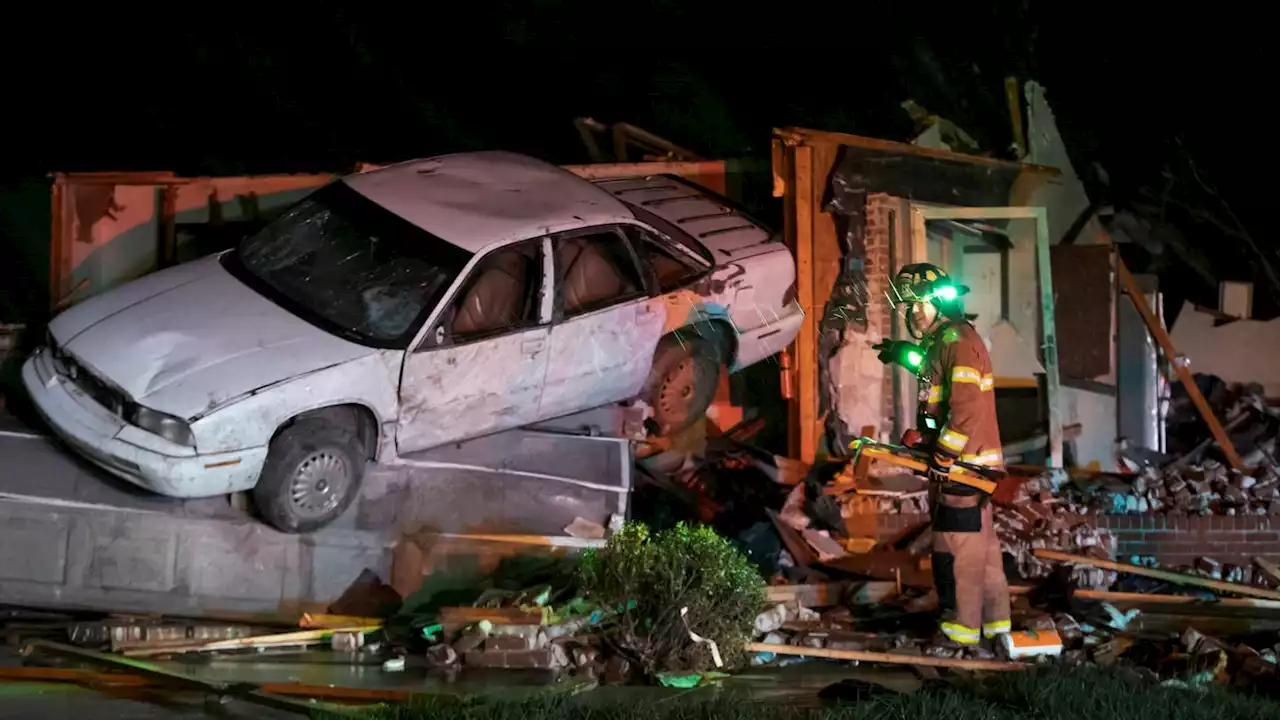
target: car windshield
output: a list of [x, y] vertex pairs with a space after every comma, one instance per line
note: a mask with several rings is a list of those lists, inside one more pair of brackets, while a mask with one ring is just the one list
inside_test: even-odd
[[405, 348], [470, 257], [470, 253], [427, 232], [369, 200], [343, 182], [336, 182], [310, 195], [224, 256], [230, 269], [245, 282], [304, 319], [351, 340], [375, 347]]

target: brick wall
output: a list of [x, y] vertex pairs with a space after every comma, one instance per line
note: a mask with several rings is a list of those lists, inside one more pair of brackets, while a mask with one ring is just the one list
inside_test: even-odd
[[[1211, 557], [1223, 563], [1249, 567], [1254, 556], [1280, 556], [1280, 527], [1268, 516], [1223, 516], [1097, 515], [1077, 518], [1112, 532], [1118, 539], [1117, 561], [1128, 562], [1131, 556], [1154, 556], [1162, 566], [1171, 567], [1194, 564], [1197, 557]], [[927, 516], [911, 514], [882, 514], [877, 517], [878, 540], [888, 540], [927, 520]]]
[[[881, 193], [869, 194], [867, 201], [865, 240], [867, 253], [866, 264], [867, 287], [870, 306], [868, 310], [869, 329], [876, 338], [890, 338], [892, 333], [892, 311], [886, 299], [887, 279], [897, 269], [890, 266], [890, 244], [892, 240], [890, 229], [891, 210], [895, 210], [901, 205], [895, 197]], [[887, 365], [882, 372], [881, 414], [880, 433], [892, 430], [895, 410], [891, 369]], [[897, 225], [901, 227], [901, 218], [896, 218]]]
[[1128, 561], [1130, 555], [1154, 556], [1165, 566], [1192, 565], [1198, 556], [1212, 557], [1222, 562], [1249, 567], [1253, 557], [1273, 555], [1280, 551], [1280, 535], [1273, 526], [1272, 518], [1268, 516], [1209, 516], [1107, 515], [1097, 517], [1099, 527], [1107, 527], [1119, 540], [1119, 560]]

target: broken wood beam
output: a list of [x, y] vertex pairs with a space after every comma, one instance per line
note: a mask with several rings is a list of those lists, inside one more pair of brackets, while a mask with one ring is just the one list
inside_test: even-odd
[[1033, 552], [1036, 558], [1086, 565], [1159, 579], [1178, 584], [1205, 588], [1217, 591], [1271, 600], [1280, 600], [1280, 591], [1261, 588], [1188, 575], [1180, 573], [1117, 562], [1043, 549], [1035, 549]]
[[381, 625], [383, 621], [379, 618], [374, 618], [316, 613], [304, 613], [300, 619], [298, 627], [306, 629], [340, 629], [344, 627]]
[[171, 688], [203, 692], [222, 697], [233, 697], [254, 704], [304, 715], [310, 717], [314, 711], [324, 709], [317, 705], [263, 691], [259, 686], [253, 685], [203, 681], [183, 674], [164, 669], [150, 663], [124, 658], [44, 640], [33, 640], [24, 647], [23, 654], [29, 655], [35, 652], [44, 652], [78, 659], [91, 664], [117, 669], [126, 669], [132, 674], [139, 675]]
[[525, 609], [513, 607], [509, 608], [464, 607], [444, 607], [439, 610], [436, 619], [446, 634], [451, 634], [476, 623], [487, 622], [496, 625], [513, 625], [536, 626], [546, 624], [546, 608]]
[[1023, 670], [1027, 668], [1027, 664], [1005, 661], [934, 657], [866, 651], [852, 651], [814, 648], [768, 643], [748, 643], [743, 647], [747, 652], [764, 653], [838, 660], [964, 669], [1004, 671]]
[[[34, 667], [0, 667], [0, 681], [60, 683], [71, 683], [92, 687], [127, 688], [163, 688], [165, 684], [157, 679], [129, 673], [101, 672], [93, 670], [66, 668]], [[257, 687], [263, 692], [278, 695], [350, 702], [378, 703], [383, 702], [403, 703], [411, 700], [418, 694], [408, 690], [333, 686], [320, 686], [295, 683], [269, 683]]]
[[1103, 591], [1078, 589], [1073, 592], [1073, 597], [1126, 605], [1166, 605], [1215, 607], [1245, 609], [1280, 610], [1280, 601], [1252, 598], [1207, 598], [1195, 596]]
[[576, 549], [599, 548], [605, 546], [607, 541], [602, 539], [587, 539], [568, 536], [556, 536], [513, 534], [430, 533], [424, 533], [425, 536], [467, 541], [506, 543]]
[[797, 602], [801, 607], [812, 608], [819, 608], [830, 607], [841, 603], [846, 592], [850, 588], [850, 583], [838, 581], [829, 583], [798, 585], [774, 585], [766, 588], [766, 600], [771, 604]]
[[1253, 562], [1258, 568], [1271, 582], [1280, 584], [1280, 570], [1275, 563], [1261, 557], [1254, 557]]
[[1178, 362], [1176, 349], [1169, 335], [1146, 302], [1146, 297], [1123, 261], [1117, 253], [1116, 258], [1116, 270], [1124, 291], [1130, 298], [1153, 338], [1162, 350], [1200, 415], [1208, 427], [1214, 439], [1233, 469], [1244, 472], [1246, 468], [1228, 434], [1200, 391], [1191, 372], [1184, 363]]
[[208, 651], [250, 649], [262, 647], [271, 647], [318, 644], [322, 643], [337, 633], [370, 633], [382, 630], [383, 626], [380, 622], [374, 625], [356, 626], [303, 630], [295, 632], [245, 637], [199, 644], [199, 651]]
[[64, 668], [28, 667], [0, 667], [0, 681], [21, 682], [70, 682], [84, 685], [118, 687], [142, 687], [156, 685], [155, 681], [137, 675]]

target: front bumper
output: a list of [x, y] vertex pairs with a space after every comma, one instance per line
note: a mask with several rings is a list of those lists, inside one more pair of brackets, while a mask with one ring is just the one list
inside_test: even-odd
[[208, 497], [251, 489], [256, 483], [268, 453], [265, 447], [232, 452], [200, 455], [193, 449], [172, 443], [126, 423], [119, 417], [105, 409], [67, 379], [57, 374], [47, 351], [42, 349], [26, 361], [22, 371], [23, 382], [38, 412], [58, 436], [80, 454], [112, 474], [155, 493], [178, 498]]

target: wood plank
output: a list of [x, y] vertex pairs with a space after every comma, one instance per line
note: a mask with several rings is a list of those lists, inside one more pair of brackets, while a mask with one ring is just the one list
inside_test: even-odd
[[1243, 461], [1223, 426], [1210, 407], [1195, 382], [1192, 374], [1185, 363], [1177, 362], [1177, 352], [1168, 334], [1146, 302], [1146, 297], [1122, 259], [1117, 257], [1116, 267], [1122, 288], [1132, 301], [1151, 334], [1172, 366], [1202, 418], [1208, 426], [1214, 439], [1232, 467], [1241, 472], [1246, 470]]
[[851, 583], [842, 581], [829, 583], [796, 585], [778, 585], [766, 587], [766, 600], [771, 604], [797, 602], [800, 606], [808, 608], [819, 608], [830, 607], [841, 603]]
[[1073, 597], [1110, 602], [1114, 604], [1135, 605], [1197, 606], [1231, 608], [1248, 608], [1268, 610], [1280, 610], [1280, 601], [1251, 598], [1218, 598], [1208, 599], [1201, 597], [1176, 595], [1117, 592], [1089, 590], [1074, 590]]
[[1063, 437], [1060, 376], [1051, 262], [1051, 251], [1046, 208], [1036, 207], [1036, 251], [1041, 300], [1041, 335], [1043, 362], [1046, 380], [1046, 401], [1048, 406], [1049, 440], [1049, 465], [1055, 468], [1063, 468]]
[[316, 629], [379, 625], [383, 621], [378, 618], [374, 618], [316, 613], [306, 613], [300, 618], [299, 627], [306, 629]]
[[1159, 579], [1183, 585], [1200, 587], [1217, 591], [1271, 600], [1280, 600], [1280, 591], [1197, 577], [1174, 572], [1115, 562], [1043, 549], [1035, 549], [1034, 554], [1037, 558], [1085, 565]]
[[[92, 687], [133, 688], [163, 688], [167, 685], [160, 680], [132, 674], [107, 672], [81, 669], [38, 667], [2, 667], [0, 671], [0, 681], [23, 682], [71, 683]], [[269, 683], [258, 687], [259, 691], [275, 695], [356, 702], [409, 702], [416, 695], [411, 691], [394, 689], [307, 685], [296, 683]]]
[[[775, 196], [783, 197], [783, 229], [785, 242], [797, 264], [796, 286], [797, 290], [797, 300], [803, 311], [807, 286], [799, 272], [800, 251], [798, 245], [796, 178], [794, 170], [795, 148], [784, 144], [780, 139], [774, 139], [775, 151], [772, 158]], [[800, 457], [802, 444], [800, 431], [801, 401], [798, 387], [800, 380], [797, 360], [800, 352], [806, 325], [802, 322], [801, 330], [782, 354], [780, 360], [784, 376], [782, 388], [787, 410], [787, 456], [794, 458]]]
[[989, 660], [980, 660], [907, 655], [866, 651], [846, 651], [821, 648], [813, 648], [767, 643], [746, 643], [744, 649], [748, 652], [807, 657], [851, 661], [978, 670], [1007, 671], [1024, 670], [1029, 666], [1022, 663]]
[[793, 147], [794, 220], [797, 291], [798, 300], [806, 314], [800, 331], [796, 338], [797, 400], [799, 409], [798, 426], [798, 460], [813, 464], [817, 455], [818, 437], [815, 431], [818, 421], [818, 384], [817, 321], [821, 316], [822, 308], [816, 307], [813, 244], [814, 237], [813, 218], [814, 205], [813, 148], [808, 146]]
[[263, 646], [298, 645], [323, 643], [335, 633], [371, 633], [382, 629], [382, 623], [374, 625], [304, 630], [288, 633], [236, 638], [199, 644], [199, 650], [204, 651], [245, 649]]
[[544, 614], [542, 608], [530, 609], [515, 608], [445, 607], [440, 609], [437, 618], [440, 623], [446, 625], [463, 626], [485, 621], [495, 624], [516, 625], [543, 625]]
[[721, 177], [720, 185], [723, 190], [723, 180], [726, 170], [725, 160], [709, 160], [707, 161], [691, 161], [616, 163], [562, 166], [567, 170], [582, 178], [592, 180], [615, 179], [658, 175], [697, 176]]
[[1021, 170], [1030, 173], [1051, 176], [1061, 176], [1061, 171], [1055, 167], [1009, 161], [927, 148], [905, 143], [849, 134], [792, 127], [775, 129], [773, 134], [797, 145], [807, 143], [829, 143], [875, 150], [890, 154], [907, 155], [996, 168]]
[[1280, 568], [1274, 563], [1261, 557], [1255, 557], [1253, 560], [1255, 565], [1274, 583], [1280, 584]]

